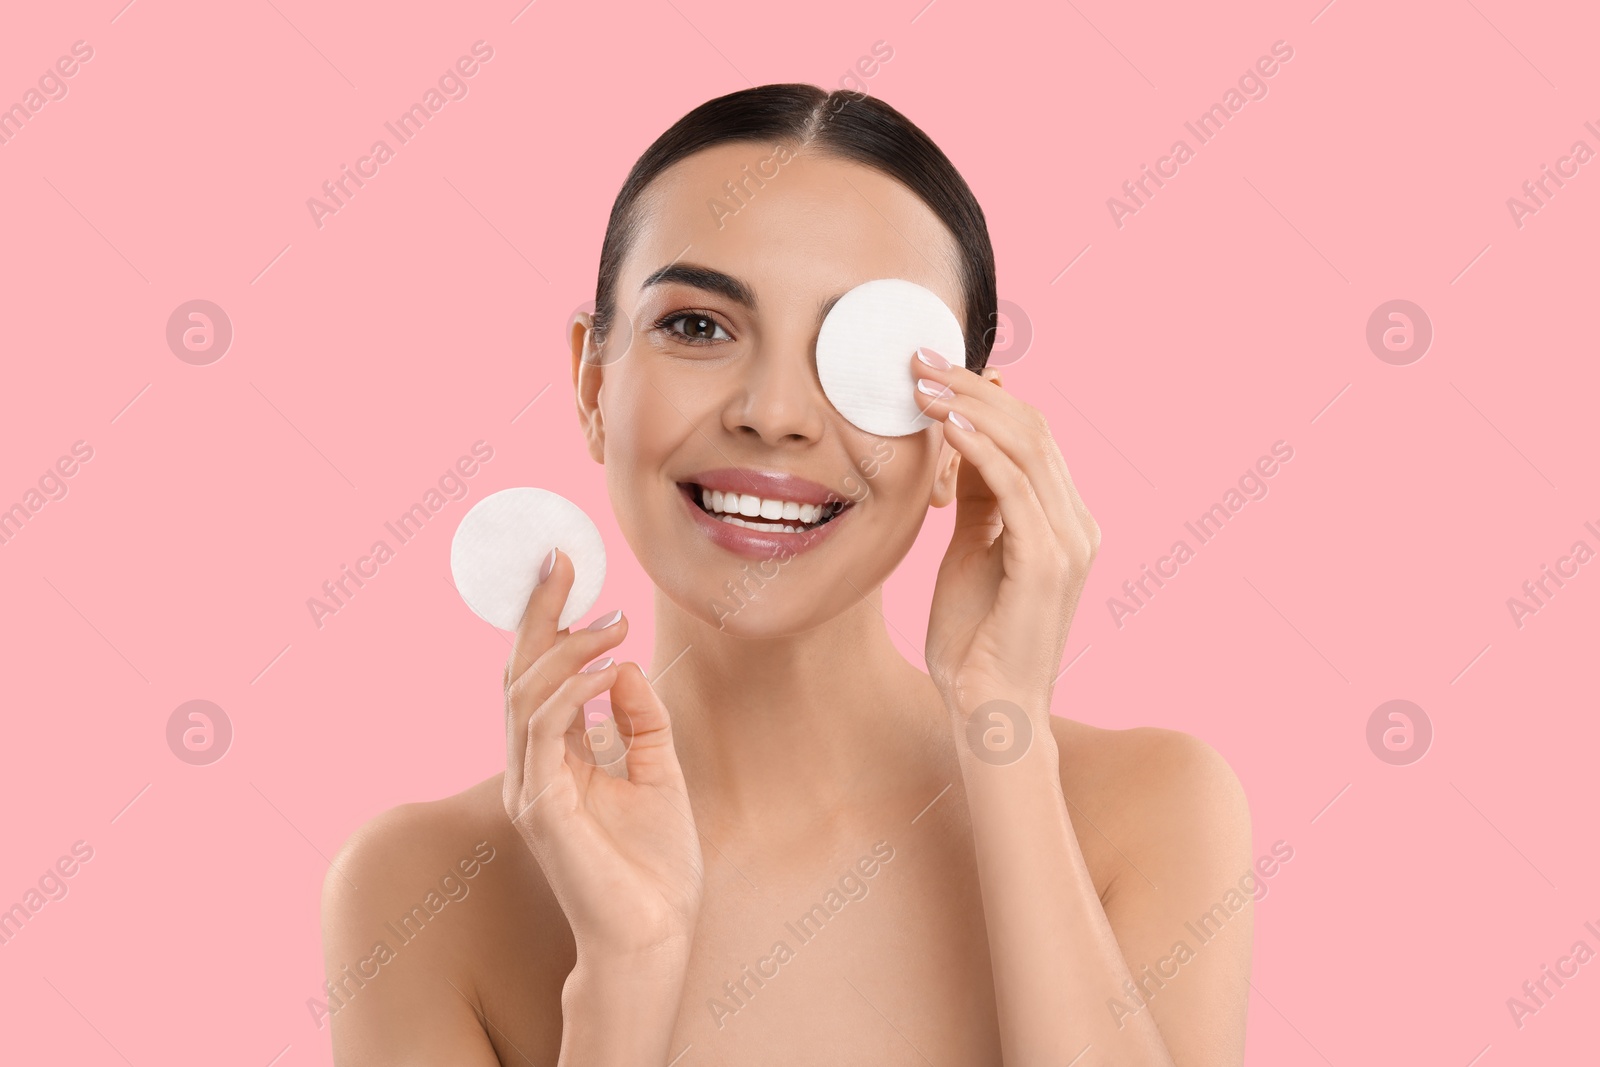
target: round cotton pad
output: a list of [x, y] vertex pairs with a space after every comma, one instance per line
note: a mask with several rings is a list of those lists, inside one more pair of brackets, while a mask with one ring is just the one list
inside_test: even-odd
[[889, 278], [869, 281], [851, 289], [838, 300], [822, 322], [816, 345], [816, 365], [823, 390], [836, 409], [857, 427], [879, 436], [905, 436], [936, 423], [922, 413], [910, 360], [918, 347], [928, 347], [955, 363], [965, 362], [965, 343], [960, 323], [947, 305], [932, 290], [905, 280]]
[[537, 581], [539, 569], [553, 547], [570, 556], [575, 572], [574, 582], [558, 620], [557, 629], [569, 627], [595, 604], [602, 587], [606, 568], [605, 546], [597, 527], [579, 507], [558, 494], [538, 488], [521, 487], [502, 490], [483, 498], [465, 514], [454, 535], [451, 547], [451, 568], [455, 586], [474, 613], [503, 630], [516, 631]]

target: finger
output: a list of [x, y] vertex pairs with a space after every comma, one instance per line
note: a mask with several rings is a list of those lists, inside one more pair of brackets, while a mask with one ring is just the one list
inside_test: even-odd
[[669, 712], [637, 663], [628, 662], [621, 665], [611, 692], [612, 706], [621, 713], [616, 716], [619, 728], [629, 744], [629, 780], [642, 784], [674, 785], [681, 790], [683, 781], [681, 767], [676, 754]]
[[[1098, 546], [1098, 528], [1078, 499], [1058, 453], [1050, 441], [1047, 429], [1024, 428], [978, 399], [958, 396], [937, 402], [937, 409], [947, 415], [946, 427], [951, 425], [948, 415], [961, 415], [993, 442], [1022, 473], [1033, 498], [1037, 501], [1049, 534], [1061, 550], [1080, 563], [1093, 557]], [[962, 489], [958, 477], [958, 499]]]
[[520, 752], [524, 794], [537, 793], [553, 780], [564, 760], [566, 751], [565, 734], [572, 728], [583, 705], [606, 691], [615, 682], [617, 667], [607, 658], [596, 663], [607, 663], [604, 667], [577, 673], [564, 680], [551, 696], [521, 725], [512, 732], [508, 762]]
[[983, 373], [970, 371], [963, 364], [952, 364], [940, 353], [925, 347], [918, 350], [913, 368], [918, 377], [931, 378], [950, 387], [958, 394], [983, 398], [1025, 427], [1036, 422], [1043, 425], [1043, 417], [1039, 410], [1003, 388]]
[[1018, 549], [1055, 543], [1055, 535], [1042, 506], [1022, 469], [981, 429], [963, 427], [957, 420], [959, 413], [950, 412], [957, 418], [946, 418], [943, 423], [945, 438], [979, 477], [963, 477], [964, 472], [958, 472], [956, 528], [992, 526], [997, 514], [1006, 531], [1014, 536], [1007, 542]]
[[533, 588], [523, 615], [518, 625], [513, 651], [508, 664], [506, 678], [507, 685], [517, 680], [549, 649], [556, 644], [560, 635], [556, 626], [576, 576], [570, 558], [553, 548], [544, 561], [540, 579]]
[[1080, 525], [1087, 516], [1071, 480], [1070, 475], [1044, 414], [987, 379], [962, 367], [942, 368], [920, 359], [915, 365], [921, 380], [943, 386], [951, 395], [939, 397], [930, 394], [927, 387], [919, 384], [919, 400], [924, 403], [924, 414], [942, 420], [951, 410], [958, 411], [989, 437], [1025, 472], [1052, 522], [1065, 531], [1067, 524]]
[[576, 673], [586, 664], [620, 644], [627, 637], [629, 622], [619, 609], [601, 616], [582, 629], [561, 635], [559, 641], [547, 650], [525, 671], [509, 685], [506, 692], [508, 716], [527, 718], [552, 695], [561, 681]]

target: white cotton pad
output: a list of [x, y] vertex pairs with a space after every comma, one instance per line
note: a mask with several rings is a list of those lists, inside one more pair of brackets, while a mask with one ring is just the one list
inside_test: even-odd
[[965, 362], [965, 343], [960, 323], [948, 306], [931, 290], [905, 279], [875, 279], [851, 289], [838, 300], [823, 321], [816, 344], [816, 365], [823, 390], [836, 409], [857, 427], [879, 436], [904, 436], [936, 424], [921, 412], [911, 360], [917, 347], [928, 347], [959, 366]]
[[566, 628], [591, 609], [598, 598], [604, 581], [606, 562], [604, 543], [596, 526], [578, 506], [552, 491], [525, 487], [502, 490], [485, 497], [469, 510], [457, 528], [451, 544], [451, 569], [456, 588], [474, 613], [502, 630], [517, 630], [545, 557], [555, 547], [571, 558], [575, 572], [574, 582], [558, 621], [558, 629]]

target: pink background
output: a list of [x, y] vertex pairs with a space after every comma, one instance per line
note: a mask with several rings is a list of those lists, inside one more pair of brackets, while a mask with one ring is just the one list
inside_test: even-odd
[[[304, 1005], [321, 983], [317, 896], [329, 858], [356, 826], [385, 807], [454, 793], [502, 767], [499, 682], [507, 640], [466, 611], [447, 575], [450, 533], [472, 502], [509, 485], [539, 484], [582, 504], [604, 531], [613, 564], [599, 608], [627, 607], [638, 626], [623, 652], [648, 657], [648, 584], [616, 530], [601, 478], [575, 433], [561, 331], [592, 292], [603, 222], [628, 167], [653, 138], [694, 104], [750, 84], [803, 79], [830, 87], [880, 39], [895, 52], [866, 86], [918, 122], [955, 161], [988, 213], [1003, 297], [1026, 309], [1036, 335], [1006, 380], [1046, 411], [1105, 538], [1068, 646], [1057, 711], [1103, 726], [1161, 725], [1199, 734], [1227, 756], [1250, 796], [1258, 854], [1282, 838], [1296, 850], [1257, 908], [1249, 1063], [1547, 1064], [1593, 1058], [1600, 962], [1591, 963], [1519, 1031], [1504, 1002], [1600, 921], [1593, 779], [1600, 563], [1591, 562], [1519, 629], [1505, 603], [1600, 521], [1595, 436], [1594, 240], [1600, 218], [1600, 161], [1591, 162], [1519, 229], [1505, 202], [1600, 122], [1593, 9], [1508, 2], [1150, 5], [830, 2], [798, 8], [698, 0], [611, 5], [487, 3], [351, 9], [296, 0], [233, 4], [110, 0], [17, 7], [0, 37], [0, 104], [19, 99], [80, 38], [95, 54], [0, 152], [6, 252], [0, 259], [0, 507], [16, 502], [80, 439], [95, 454], [0, 552], [5, 654], [0, 907], [20, 899], [54, 860], [85, 839], [95, 855], [0, 953], [3, 1058], [20, 1062], [321, 1064], [331, 1053]], [[495, 58], [336, 215], [314, 226], [305, 203], [480, 38]], [[1279, 439], [1295, 457], [1142, 611], [1117, 626], [1105, 604]], [[1115, 226], [1105, 201], [1157, 156], [1279, 39], [1295, 56], [1140, 212]], [[305, 605], [480, 438], [495, 457], [320, 630]], [[914, 660], [950, 515], [937, 511], [886, 594]], [[164, 341], [169, 314], [196, 297], [224, 307], [236, 334], [226, 357], [206, 367], [180, 362]], [[1430, 351], [1408, 367], [1380, 362], [1364, 340], [1369, 314], [1397, 297], [1419, 303], [1436, 330]], [[167, 718], [192, 698], [220, 704], [236, 732], [225, 759], [192, 767], [167, 748]], [[1420, 762], [1390, 766], [1367, 747], [1367, 717], [1394, 697], [1422, 706], [1435, 736]]]

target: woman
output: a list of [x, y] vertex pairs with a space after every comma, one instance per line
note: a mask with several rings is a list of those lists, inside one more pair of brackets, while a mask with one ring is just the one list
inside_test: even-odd
[[[950, 161], [903, 115], [872, 97], [772, 84], [716, 98], [685, 116], [644, 153], [617, 197], [602, 250], [595, 314], [575, 319], [570, 342], [577, 415], [627, 541], [657, 587], [651, 670], [606, 655], [628, 637], [629, 619], [616, 610], [570, 632], [554, 626], [574, 577], [571, 560], [555, 552], [529, 601], [506, 672], [506, 771], [452, 798], [392, 809], [354, 834], [326, 879], [324, 925], [334, 1045], [339, 1064], [1009, 1064], [1223, 1065], [1241, 1062], [1251, 935], [1248, 905], [1202, 942], [1191, 928], [1250, 867], [1248, 810], [1234, 774], [1206, 744], [1165, 729], [1105, 730], [1050, 715], [1067, 630], [1100, 538], [1042, 417], [985, 368], [996, 301], [993, 257], [982, 211]], [[839, 295], [872, 278], [907, 278], [961, 310], [966, 352], [905, 354], [935, 425], [907, 437], [877, 438], [850, 425], [821, 392], [812, 357], [821, 319]], [[935, 583], [923, 670], [900, 655], [881, 609], [881, 584], [911, 547], [928, 509], [956, 503], [955, 532]], [[587, 727], [620, 731], [627, 776], [611, 777], [585, 744]], [[788, 504], [776, 520], [732, 517], [745, 495]], [[586, 721], [602, 700], [613, 706], [615, 723]]]

